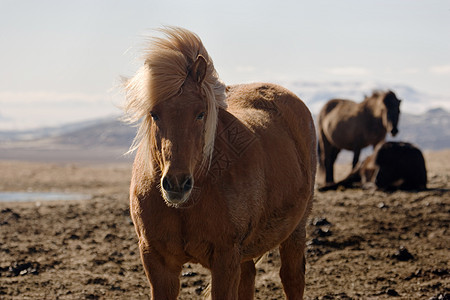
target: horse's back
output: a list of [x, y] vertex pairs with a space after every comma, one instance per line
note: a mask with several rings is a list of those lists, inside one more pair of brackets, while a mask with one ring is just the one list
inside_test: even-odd
[[228, 110], [237, 115], [237, 117], [245, 120], [249, 119], [249, 116], [245, 117], [239, 115], [239, 111], [248, 110], [255, 112], [259, 111], [266, 114], [268, 122], [278, 121], [280, 117], [287, 122], [291, 130], [296, 128], [299, 122], [301, 125], [301, 131], [304, 135], [306, 129], [308, 133], [314, 133], [314, 125], [311, 114], [303, 101], [290, 91], [280, 86], [274, 84], [260, 83], [254, 83], [232, 86], [228, 87], [228, 94], [227, 101], [229, 106]]
[[[302, 100], [290, 91], [280, 86], [274, 84], [260, 83], [254, 83], [252, 84], [238, 85], [229, 87], [227, 100], [229, 107], [229, 111], [244, 122], [252, 124], [252, 120], [260, 123], [255, 126], [264, 130], [265, 126], [280, 127], [285, 126], [284, 130], [288, 130], [292, 131], [292, 136], [296, 139], [302, 139], [306, 143], [315, 142], [315, 132], [314, 123], [310, 112]], [[258, 118], [258, 112], [262, 113]]]
[[352, 114], [356, 111], [357, 107], [357, 103], [351, 100], [343, 99], [331, 99], [323, 106], [319, 114], [319, 126], [326, 121], [326, 118], [331, 119], [329, 118], [338, 119], [344, 117], [347, 115]]

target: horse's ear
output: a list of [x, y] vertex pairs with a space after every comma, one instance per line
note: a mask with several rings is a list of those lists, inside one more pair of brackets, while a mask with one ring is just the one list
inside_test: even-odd
[[202, 84], [206, 76], [207, 67], [207, 63], [205, 58], [201, 55], [198, 55], [197, 59], [196, 60], [192, 66], [190, 74], [197, 83]]

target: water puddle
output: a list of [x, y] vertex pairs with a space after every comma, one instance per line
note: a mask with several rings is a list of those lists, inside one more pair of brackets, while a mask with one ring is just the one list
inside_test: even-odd
[[49, 201], [53, 201], [76, 200], [87, 200], [92, 198], [92, 195], [72, 193], [52, 192], [0, 192], [0, 202], [26, 202]]

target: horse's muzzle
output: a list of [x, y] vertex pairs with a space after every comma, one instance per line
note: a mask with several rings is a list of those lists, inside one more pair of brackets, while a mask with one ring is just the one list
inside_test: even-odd
[[171, 176], [167, 174], [161, 179], [162, 194], [167, 203], [176, 206], [182, 204], [188, 200], [192, 190], [193, 186], [193, 179], [191, 175], [187, 175]]
[[395, 137], [398, 133], [398, 129], [397, 128], [393, 128], [391, 131], [392, 136]]

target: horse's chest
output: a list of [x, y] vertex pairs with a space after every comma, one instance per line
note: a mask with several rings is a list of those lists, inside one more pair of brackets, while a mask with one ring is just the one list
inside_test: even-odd
[[214, 250], [214, 245], [211, 241], [194, 239], [187, 239], [184, 243], [183, 251], [188, 258], [189, 256], [189, 260], [195, 263], [200, 263], [206, 267]]
[[184, 226], [181, 230], [182, 234], [183, 248], [183, 252], [191, 259], [189, 261], [198, 262], [205, 266], [208, 265], [212, 254], [214, 253], [214, 249], [228, 244], [232, 244], [232, 240], [231, 231], [224, 229], [221, 224], [213, 225], [206, 221], [204, 225], [198, 223], [194, 225], [190, 224], [184, 224]]

